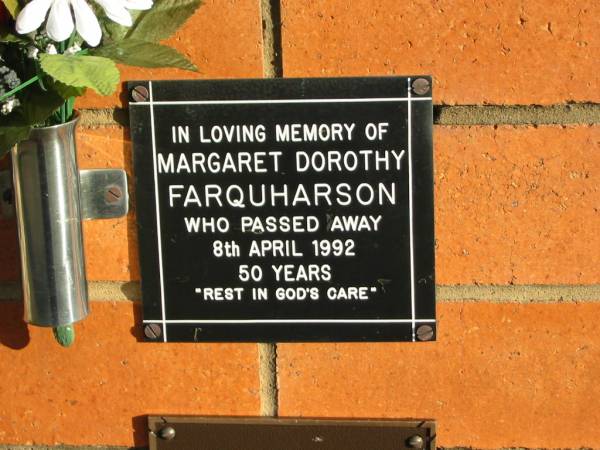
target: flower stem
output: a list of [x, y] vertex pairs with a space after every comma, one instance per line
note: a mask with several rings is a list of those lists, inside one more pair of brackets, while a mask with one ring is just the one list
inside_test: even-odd
[[77, 32], [75, 29], [69, 38], [66, 48], [68, 49], [72, 47], [74, 43], [77, 33]]
[[71, 118], [73, 114], [75, 99], [75, 97], [70, 97], [67, 101], [66, 106], [67, 104], [67, 117]]
[[[66, 108], [66, 102], [65, 102], [61, 104], [60, 109], [60, 119], [61, 123], [66, 123], [67, 119], [66, 117], [67, 113]], [[65, 48], [65, 43], [64, 41], [60, 43], [60, 50], [61, 54], [64, 54]]]
[[37, 75], [32, 78], [22, 83], [10, 91], [6, 93], [0, 97], [0, 102], [3, 101], [8, 98], [17, 93], [28, 86], [34, 83], [40, 79]]

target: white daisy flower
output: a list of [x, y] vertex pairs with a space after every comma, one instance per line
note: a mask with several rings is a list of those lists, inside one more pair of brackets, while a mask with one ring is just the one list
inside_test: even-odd
[[[25, 34], [35, 31], [45, 22], [47, 14], [46, 31], [49, 37], [57, 42], [62, 42], [69, 38], [75, 28], [80, 36], [91, 46], [97, 46], [100, 42], [102, 34], [98, 20], [86, 0], [31, 0], [23, 9], [18, 16], [16, 22], [16, 31], [20, 34]], [[146, 10], [152, 8], [153, 0], [95, 0], [104, 10], [108, 18], [124, 26], [132, 26], [132, 18], [128, 10]]]

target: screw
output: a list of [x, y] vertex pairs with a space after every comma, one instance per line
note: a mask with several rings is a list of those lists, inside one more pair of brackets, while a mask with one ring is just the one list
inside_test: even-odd
[[422, 448], [424, 444], [424, 438], [419, 435], [414, 435], [407, 439], [406, 443], [409, 448]]
[[417, 78], [419, 79], [414, 80], [412, 84], [413, 92], [418, 95], [423, 95], [429, 92], [430, 88], [430, 84], [428, 80], [424, 78]]
[[123, 194], [120, 188], [116, 186], [110, 186], [107, 191], [105, 195], [105, 199], [106, 203], [111, 204], [113, 204], [119, 202]]
[[144, 328], [144, 332], [145, 336], [149, 339], [155, 340], [159, 338], [162, 334], [162, 330], [160, 326], [160, 325], [153, 323], [151, 324], [147, 324]]
[[141, 86], [137, 86], [132, 89], [131, 94], [132, 99], [136, 102], [143, 102], [148, 101], [149, 97], [149, 93], [148, 89], [144, 86], [139, 85]]
[[428, 341], [432, 339], [434, 335], [434, 331], [431, 325], [423, 325], [418, 328], [416, 332], [418, 341]]
[[171, 426], [165, 426], [159, 430], [157, 434], [160, 439], [167, 440], [171, 440], [175, 437], [176, 433], [175, 429]]

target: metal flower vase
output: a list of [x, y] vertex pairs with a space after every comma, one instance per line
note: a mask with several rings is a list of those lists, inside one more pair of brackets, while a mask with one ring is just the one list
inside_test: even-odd
[[[82, 320], [89, 312], [82, 225], [84, 219], [119, 217], [127, 213], [128, 203], [126, 174], [121, 170], [97, 170], [79, 171], [76, 152], [76, 130], [80, 115], [76, 114], [68, 123], [33, 129], [28, 139], [20, 143], [12, 149], [13, 185], [20, 246], [25, 319], [30, 324], [46, 327], [63, 327]], [[117, 195], [107, 196], [110, 191]]]
[[79, 174], [76, 155], [75, 131], [78, 121], [77, 117], [69, 122], [54, 126], [34, 129], [27, 140], [14, 147], [12, 154], [14, 191], [21, 253], [22, 279], [26, 321], [34, 325], [58, 327], [71, 324], [86, 318], [89, 310], [82, 234]]

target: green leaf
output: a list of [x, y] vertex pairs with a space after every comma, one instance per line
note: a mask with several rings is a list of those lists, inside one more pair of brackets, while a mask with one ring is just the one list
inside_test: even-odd
[[4, 33], [2, 29], [0, 29], [0, 42], [7, 43], [26, 43], [27, 41], [23, 39], [18, 36], [11, 33]]
[[53, 80], [51, 84], [51, 88], [63, 99], [67, 100], [73, 97], [77, 97], [81, 96], [85, 93], [86, 89], [85, 87], [79, 87], [67, 85], [58, 81]]
[[[103, 45], [124, 39], [129, 31], [130, 31], [131, 27], [121, 25], [107, 18], [103, 18], [101, 10], [97, 12], [100, 20], [99, 20], [102, 30], [102, 39]], [[130, 10], [129, 12], [132, 18], [134, 24], [142, 11], [136, 10]]]
[[133, 25], [126, 38], [131, 38], [146, 41], [158, 42], [169, 37], [177, 31], [197, 9], [202, 4], [202, 0], [155, 0], [153, 7], [150, 9], [141, 13], [138, 19]]
[[2, 0], [2, 1], [7, 9], [11, 15], [14, 20], [17, 16], [21, 8], [20, 9], [19, 1], [17, 0]]
[[81, 88], [88, 87], [103, 95], [109, 95], [115, 92], [120, 79], [120, 74], [114, 62], [107, 58], [94, 56], [72, 55], [57, 55], [41, 54], [40, 61], [42, 70], [56, 80], [67, 85]]
[[151, 68], [160, 67], [173, 67], [193, 71], [197, 71], [196, 66], [189, 61], [177, 51], [167, 46], [155, 43], [142, 41], [136, 39], [128, 38], [128, 39], [103, 46], [93, 51], [93, 54], [111, 59], [117, 62], [134, 66], [147, 67]]
[[113, 42], [122, 40], [126, 35], [130, 28], [108, 20], [104, 21], [101, 21], [102, 33], [102, 40], [103, 44], [109, 42]]
[[21, 126], [0, 126], [0, 158], [10, 151], [14, 145], [28, 137], [32, 127], [23, 125]]
[[21, 105], [10, 114], [6, 118], [2, 117], [2, 124], [0, 127], [0, 157], [10, 150], [13, 146], [22, 140], [27, 138], [31, 129], [35, 126], [44, 125], [46, 121], [61, 105], [65, 103], [65, 99], [55, 91], [56, 82], [46, 82], [48, 90], [44, 91], [37, 83], [31, 86], [19, 94]]
[[66, 100], [61, 95], [54, 91], [54, 87], [52, 83], [47, 83], [47, 91], [42, 90], [38, 84], [30, 90], [26, 90], [21, 98], [21, 104], [20, 108], [21, 120], [24, 125], [29, 125], [34, 126], [43, 125], [46, 121]]
[[30, 42], [26, 36], [20, 36], [12, 32], [12, 29], [5, 25], [0, 24], [0, 42], [11, 43], [28, 43]]

